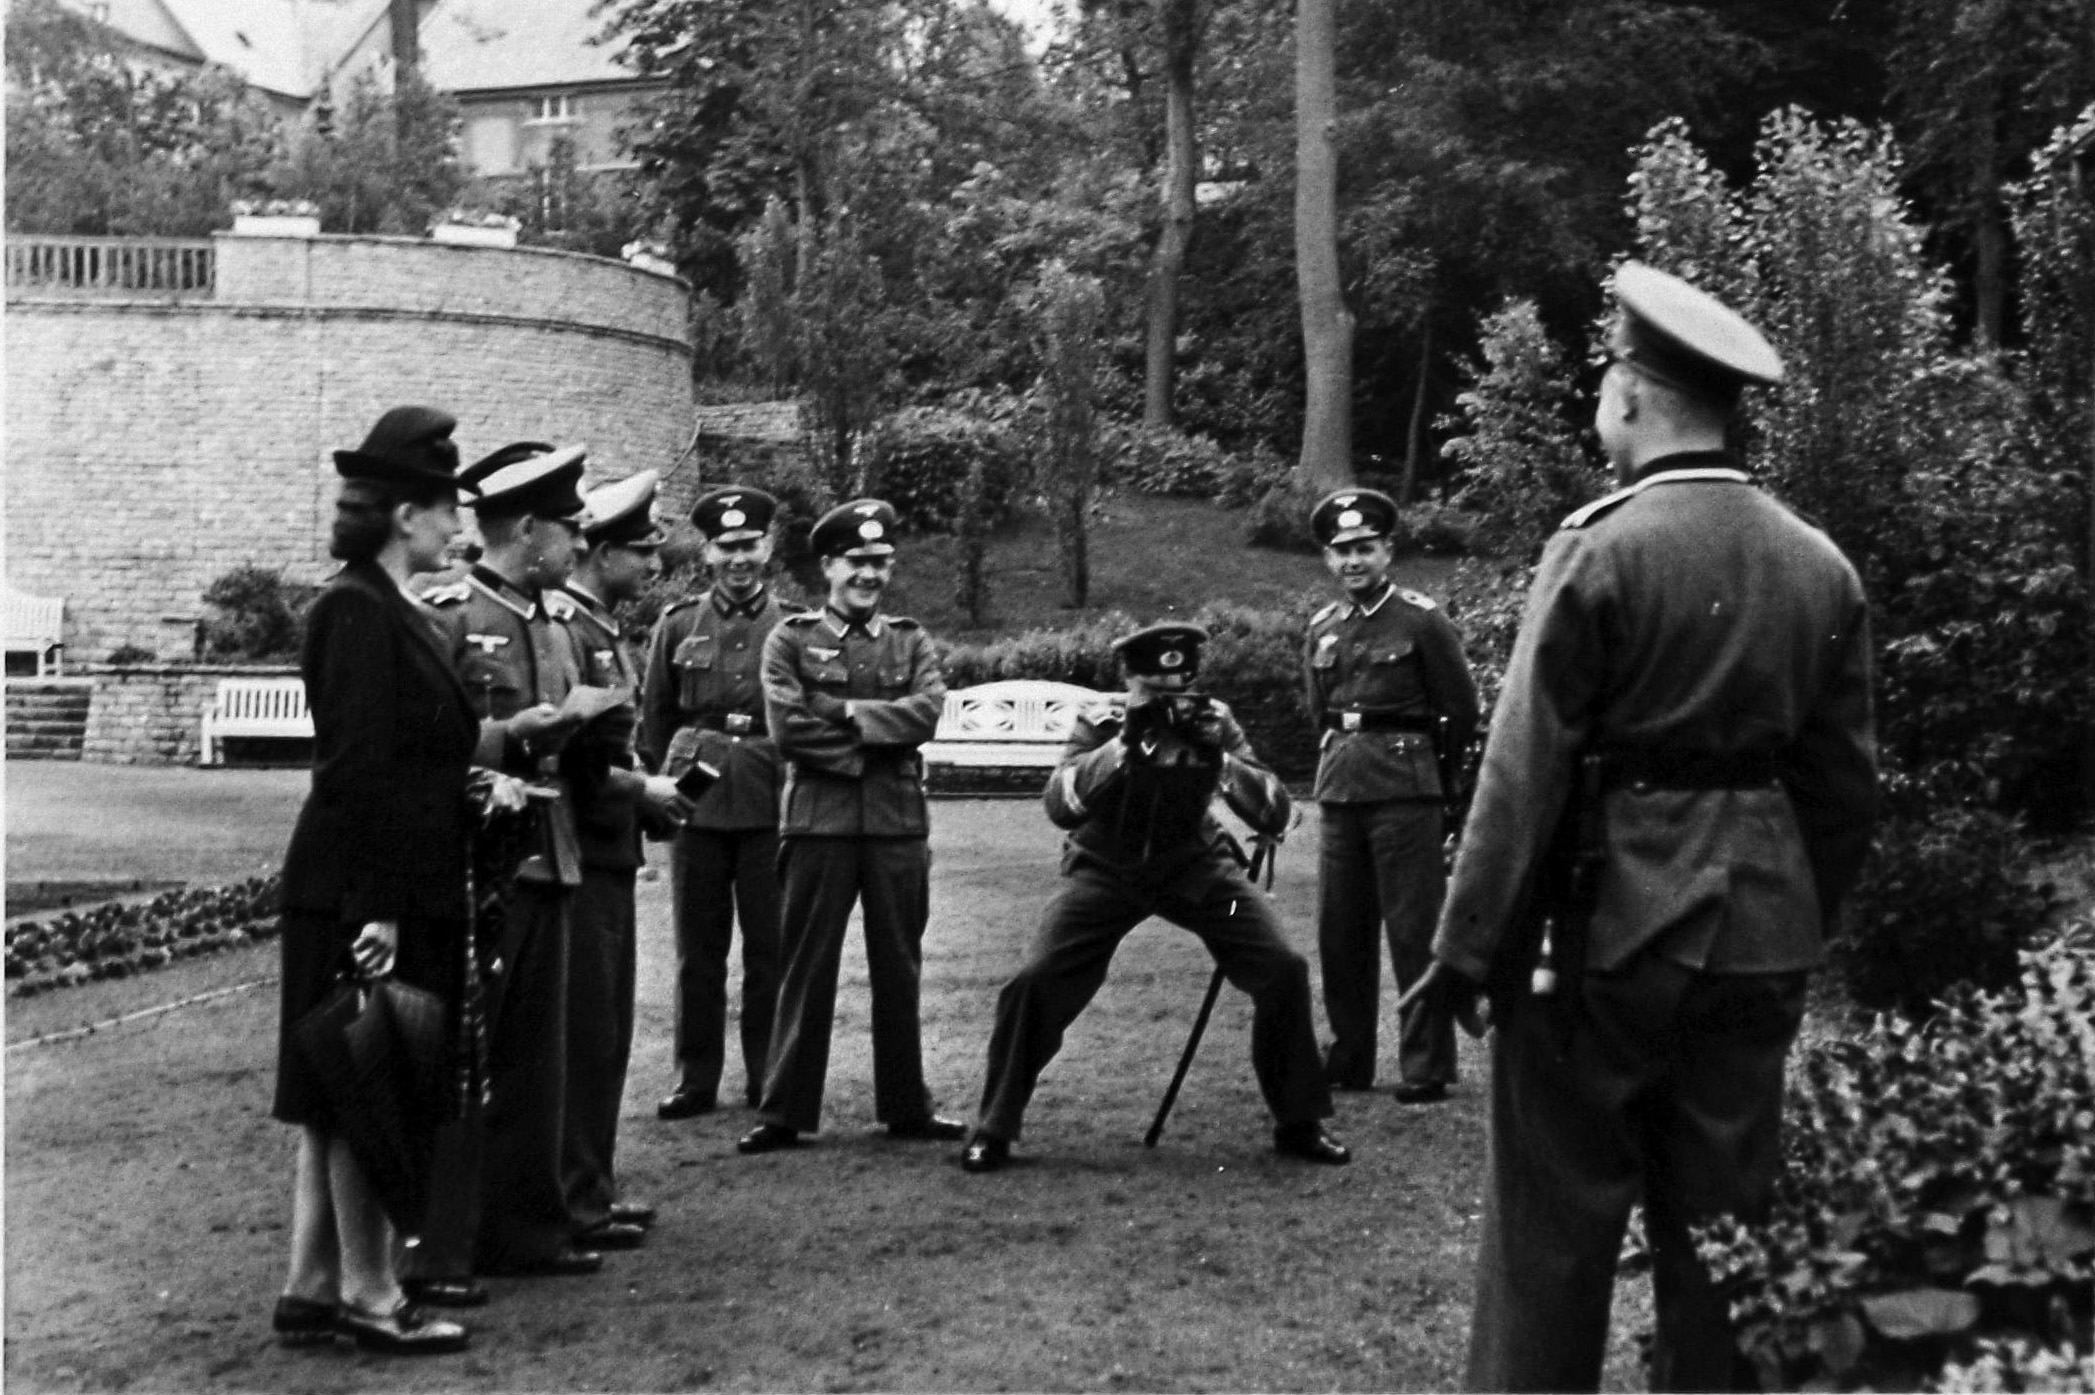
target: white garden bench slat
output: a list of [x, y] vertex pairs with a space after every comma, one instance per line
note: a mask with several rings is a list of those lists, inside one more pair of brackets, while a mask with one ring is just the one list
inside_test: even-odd
[[1057, 764], [1076, 718], [1110, 700], [1109, 695], [1073, 684], [1036, 680], [1003, 680], [949, 692], [934, 738], [920, 749], [926, 766], [1051, 769]]
[[301, 677], [222, 678], [212, 704], [203, 714], [200, 738], [200, 764], [211, 765], [223, 758], [220, 743], [230, 737], [253, 737], [311, 739], [315, 732]]
[[4, 589], [4, 608], [0, 608], [0, 628], [4, 628], [4, 646], [7, 653], [31, 653], [35, 659], [37, 677], [58, 676], [62, 670], [64, 599], [40, 597], [17, 591], [10, 585]]

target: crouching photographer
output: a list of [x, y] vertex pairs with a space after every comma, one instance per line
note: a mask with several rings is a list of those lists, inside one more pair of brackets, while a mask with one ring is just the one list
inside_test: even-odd
[[1210, 808], [1217, 794], [1260, 838], [1278, 840], [1288, 826], [1292, 806], [1278, 778], [1259, 762], [1226, 705], [1194, 691], [1205, 630], [1190, 624], [1161, 624], [1124, 636], [1114, 646], [1124, 669], [1128, 697], [1079, 719], [1044, 796], [1047, 814], [1066, 834], [1063, 891], [1049, 904], [1026, 964], [1000, 992], [980, 1113], [961, 1160], [967, 1172], [991, 1172], [1006, 1166], [1038, 1077], [1059, 1050], [1065, 1032], [1102, 985], [1116, 946], [1141, 922], [1156, 915], [1201, 937], [1225, 977], [1254, 1000], [1253, 1068], [1275, 1123], [1275, 1147], [1284, 1154], [1319, 1163], [1343, 1164], [1350, 1155], [1321, 1125], [1333, 1109], [1315, 1043], [1306, 960], [1286, 943], [1269, 900], [1247, 875], [1237, 848]]

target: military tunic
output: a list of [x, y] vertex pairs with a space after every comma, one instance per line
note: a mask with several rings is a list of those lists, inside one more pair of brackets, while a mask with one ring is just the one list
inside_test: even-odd
[[1254, 1002], [1251, 1056], [1262, 1094], [1279, 1126], [1311, 1122], [1331, 1115], [1331, 1097], [1317, 1058], [1306, 960], [1288, 945], [1268, 898], [1250, 882], [1211, 805], [1217, 795], [1256, 832], [1276, 837], [1286, 829], [1292, 807], [1284, 787], [1256, 758], [1235, 718], [1220, 703], [1220, 749], [1201, 750], [1168, 729], [1130, 737], [1118, 705], [1080, 718], [1042, 797], [1050, 820], [1067, 831], [1063, 869], [1068, 884], [1048, 907], [1025, 964], [1000, 992], [976, 1132], [990, 1137], [1016, 1141], [1038, 1077], [1058, 1052], [1067, 1029], [1097, 993], [1120, 941], [1144, 920], [1157, 915], [1199, 936], [1228, 979]]
[[[582, 875], [572, 903], [567, 1010], [567, 1083], [563, 1146], [563, 1184], [573, 1222], [584, 1230], [608, 1220], [617, 1194], [614, 1163], [618, 1125], [634, 1031], [636, 976], [635, 879], [643, 859], [634, 781], [638, 780], [632, 712], [612, 712], [576, 735], [567, 748], [573, 753]], [[614, 616], [601, 600], [571, 581], [563, 591], [547, 593], [546, 607], [565, 624], [582, 681], [637, 696], [640, 678]]]
[[720, 772], [673, 843], [672, 879], [678, 967], [674, 1047], [684, 1089], [703, 1095], [716, 1094], [724, 1067], [727, 967], [737, 915], [741, 920], [743, 977], [740, 1036], [747, 1102], [759, 1102], [781, 973], [777, 831], [781, 760], [765, 719], [760, 664], [767, 637], [792, 610], [767, 586], [740, 602], [716, 586], [705, 595], [667, 609], [658, 622], [649, 646], [642, 711], [642, 747], [651, 768], [660, 770], [673, 736], [687, 727], [697, 731], [696, 758]]
[[510, 718], [537, 703], [561, 703], [579, 680], [572, 643], [536, 596], [486, 567], [475, 567], [465, 580], [427, 592], [482, 728], [475, 763], [558, 789], [559, 799], [538, 803], [538, 845], [520, 869], [503, 938], [486, 962], [489, 1099], [440, 1140], [429, 1223], [413, 1264], [420, 1278], [457, 1278], [475, 1269], [543, 1262], [566, 1247], [575, 1227], [562, 1181], [570, 902], [581, 879], [581, 849], [559, 752], [529, 748], [509, 732]]
[[1523, 964], [1506, 973], [1535, 877], [1584, 752], [1636, 753], [1639, 769], [1685, 768], [1693, 758], [1764, 761], [1779, 777], [1696, 788], [1661, 778], [1614, 783], [1603, 799], [1605, 858], [1580, 981], [1559, 984], [1557, 1000], [1500, 992], [1493, 1055], [1491, 1179], [1466, 1389], [1593, 1389], [1599, 1379], [1616, 1256], [1630, 1206], [1643, 1200], [1658, 1309], [1653, 1388], [1718, 1388], [1738, 1377], [1727, 1311], [1694, 1257], [1687, 1228], [1715, 1214], [1762, 1212], [1778, 1168], [1783, 1061], [1802, 1015], [1805, 972], [1822, 958], [1822, 932], [1854, 880], [1869, 842], [1876, 803], [1867, 612], [1857, 573], [1829, 540], [1758, 489], [1721, 454], [1691, 454], [1656, 460], [1633, 486], [1574, 514], [1544, 551], [1491, 728], [1473, 810], [1434, 947], [1435, 956], [1478, 980], [1524, 982]]
[[881, 1123], [905, 1129], [922, 1125], [933, 1113], [922, 1070], [919, 1010], [922, 940], [928, 917], [928, 815], [918, 747], [935, 733], [947, 689], [929, 638], [913, 620], [876, 615], [861, 624], [828, 610], [786, 618], [766, 640], [762, 671], [768, 727], [786, 761], [781, 803], [781, 870], [784, 973], [758, 1119], [806, 1133], [818, 1128], [844, 932], [854, 903], [861, 903], [871, 992], [876, 1112]]
[[[1478, 719], [1478, 699], [1455, 627], [1425, 595], [1391, 586], [1365, 607], [1349, 599], [1325, 607], [1310, 621], [1304, 659], [1309, 709], [1324, 725], [1314, 795], [1321, 805], [1318, 936], [1326, 1010], [1334, 1039], [1325, 1061], [1334, 1085], [1365, 1090], [1375, 1082], [1382, 938], [1386, 937], [1399, 992], [1425, 972], [1444, 887], [1444, 801], [1455, 792], [1443, 789], [1436, 744], [1446, 741], [1451, 755], [1468, 743]], [[1405, 1009], [1400, 1025], [1399, 1072], [1405, 1086], [1445, 1085], [1456, 1077], [1453, 1021], [1441, 1006], [1416, 1003]]]

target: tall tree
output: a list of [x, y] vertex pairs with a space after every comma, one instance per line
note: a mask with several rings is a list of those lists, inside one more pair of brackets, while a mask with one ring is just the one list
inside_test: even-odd
[[1353, 317], [1345, 302], [1339, 260], [1336, 70], [1337, 0], [1298, 0], [1296, 32], [1296, 163], [1295, 240], [1306, 385], [1302, 441], [1297, 469], [1303, 482], [1318, 489], [1340, 486], [1353, 480], [1351, 448]]
[[1145, 367], [1144, 425], [1155, 427], [1172, 426], [1181, 278], [1194, 226], [1199, 153], [1194, 118], [1195, 63], [1198, 48], [1199, 0], [1154, 0], [1165, 84], [1165, 133], [1160, 226], [1149, 273], [1147, 341]]

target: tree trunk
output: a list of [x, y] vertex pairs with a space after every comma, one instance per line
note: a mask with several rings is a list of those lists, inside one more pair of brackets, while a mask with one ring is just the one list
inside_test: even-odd
[[1396, 496], [1398, 505], [1407, 505], [1415, 498], [1423, 445], [1425, 414], [1431, 357], [1431, 307], [1421, 317], [1421, 337], [1419, 347], [1419, 363], [1414, 392], [1414, 399], [1407, 428], [1405, 461]]
[[2008, 289], [2007, 238], [2003, 214], [1997, 199], [1989, 197], [1977, 212], [1973, 228], [1976, 262], [1974, 281], [1975, 310], [1974, 335], [1976, 347], [1989, 351], [2001, 347]]
[[1164, 43], [1166, 142], [1160, 234], [1153, 253], [1149, 277], [1144, 426], [1165, 427], [1172, 425], [1180, 279], [1194, 224], [1197, 152], [1193, 119], [1193, 90], [1196, 41], [1196, 0], [1154, 0]]
[[1306, 384], [1303, 439], [1297, 477], [1315, 493], [1351, 483], [1351, 392], [1353, 319], [1344, 302], [1338, 257], [1335, 61], [1336, 0], [1298, 0], [1296, 29], [1297, 165], [1295, 236]]

